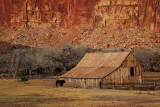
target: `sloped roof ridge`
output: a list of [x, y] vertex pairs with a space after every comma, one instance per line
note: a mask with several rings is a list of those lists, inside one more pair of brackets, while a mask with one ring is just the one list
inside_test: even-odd
[[115, 51], [111, 52], [98, 52], [86, 53], [87, 54], [93, 54], [98, 53], [96, 54], [101, 53], [105, 53], [103, 54], [112, 53], [133, 53], [130, 51], [121, 51], [113, 52]]

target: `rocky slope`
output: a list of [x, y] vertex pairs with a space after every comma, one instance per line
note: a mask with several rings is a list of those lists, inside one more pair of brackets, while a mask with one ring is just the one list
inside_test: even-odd
[[40, 46], [44, 46], [48, 45], [51, 46], [55, 46], [55, 45], [59, 46], [66, 42], [75, 43], [85, 45], [87, 45], [95, 49], [100, 49], [100, 48], [104, 49], [109, 48], [126, 48], [128, 49], [142, 47], [153, 48], [151, 49], [158, 47], [160, 48], [160, 33], [155, 33], [151, 31], [131, 29], [124, 29], [104, 28], [96, 28], [92, 29], [88, 28], [78, 29], [62, 29], [42, 28], [32, 28], [28, 29], [24, 28], [12, 29], [8, 29], [2, 28], [4, 29], [0, 29], [0, 40], [7, 41], [13, 44], [21, 44], [25, 46], [35, 47]]
[[70, 28], [75, 27], [79, 28], [88, 27], [90, 28], [106, 26], [117, 28], [136, 28], [149, 29], [153, 31], [160, 31], [160, 0], [0, 0], [0, 26], [13, 27], [21, 26], [30, 27], [37, 27], [35, 26], [58, 28]]

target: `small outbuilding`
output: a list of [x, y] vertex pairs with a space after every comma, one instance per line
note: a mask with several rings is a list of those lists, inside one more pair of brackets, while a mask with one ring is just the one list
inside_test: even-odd
[[141, 83], [142, 81], [141, 77], [142, 73], [142, 68], [140, 63], [133, 54], [134, 53], [128, 52], [112, 52], [108, 53], [87, 53], [82, 59], [77, 66], [61, 76], [61, 80], [62, 79], [66, 81], [65, 85], [71, 87], [93, 88], [100, 88], [102, 84], [103, 83], [116, 84]]

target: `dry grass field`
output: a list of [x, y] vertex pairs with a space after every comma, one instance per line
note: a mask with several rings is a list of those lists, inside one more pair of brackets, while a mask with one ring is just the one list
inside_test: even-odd
[[55, 87], [55, 80], [37, 80], [39, 79], [31, 80], [27, 81], [29, 82], [24, 83], [17, 79], [1, 79], [0, 82], [0, 107], [160, 107], [160, 91], [140, 91], [122, 90], [102, 89], [87, 89], [75, 88], [59, 87]]

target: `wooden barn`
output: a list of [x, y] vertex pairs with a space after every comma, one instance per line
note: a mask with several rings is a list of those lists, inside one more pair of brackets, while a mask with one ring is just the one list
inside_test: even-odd
[[108, 53], [87, 53], [82, 59], [77, 66], [60, 77], [60, 78], [66, 81], [65, 86], [73, 87], [92, 88], [100, 88], [102, 84], [102, 83], [115, 84], [137, 83], [141, 83], [142, 81], [141, 77], [142, 73], [142, 68], [140, 63], [139, 62], [131, 52], [112, 52]]

